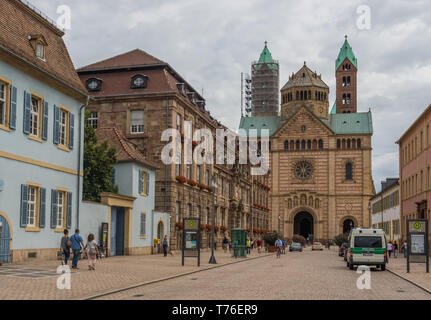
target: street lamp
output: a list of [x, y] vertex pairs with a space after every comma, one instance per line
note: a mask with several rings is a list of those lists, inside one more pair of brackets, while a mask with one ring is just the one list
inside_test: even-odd
[[216, 181], [215, 174], [213, 174], [212, 179], [212, 185], [213, 201], [212, 208], [212, 219], [211, 238], [212, 238], [211, 243], [211, 256], [209, 262], [209, 264], [217, 264], [214, 254], [214, 250], [215, 234], [214, 230], [215, 226], [215, 193], [217, 186]]

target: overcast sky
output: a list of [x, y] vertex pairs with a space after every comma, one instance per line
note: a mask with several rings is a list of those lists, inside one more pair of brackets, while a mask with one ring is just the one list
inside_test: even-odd
[[[238, 129], [240, 114], [240, 72], [250, 72], [250, 62], [258, 59], [266, 40], [274, 58], [280, 62], [280, 88], [287, 82], [289, 74], [298, 71], [305, 61], [310, 68], [322, 74], [322, 79], [331, 87], [330, 108], [333, 104], [335, 91], [335, 61], [346, 34], [358, 60], [358, 112], [372, 110], [374, 123], [373, 150], [373, 177], [376, 189], [380, 191], [380, 181], [386, 177], [398, 177], [398, 149], [395, 142], [409, 126], [431, 102], [431, 0], [340, 1], [336, 0], [315, 1], [261, 0], [92, 0], [30, 0], [34, 5], [56, 21], [58, 16], [56, 7], [67, 4], [71, 10], [71, 29], [66, 31], [65, 40], [75, 66], [80, 67], [134, 49], [139, 48], [170, 64], [197, 90], [204, 91], [207, 107], [215, 117], [232, 129]], [[369, 5], [371, 26], [367, 28], [367, 17], [357, 13], [358, 6]]]

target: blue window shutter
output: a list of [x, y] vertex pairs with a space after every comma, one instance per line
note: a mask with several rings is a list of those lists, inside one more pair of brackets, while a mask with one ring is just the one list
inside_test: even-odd
[[66, 224], [66, 228], [69, 229], [71, 228], [72, 222], [72, 194], [73, 193], [69, 192], [67, 194], [67, 211]]
[[148, 171], [146, 173], [146, 194], [149, 195], [150, 193], [150, 188], [149, 190], [150, 182], [150, 175]]
[[10, 95], [11, 93], [10, 109], [9, 128], [13, 130], [17, 129], [16, 128], [16, 119], [17, 99], [17, 88], [12, 86]]
[[24, 103], [23, 122], [23, 132], [28, 135], [30, 132], [31, 112], [31, 94], [25, 91], [24, 94]]
[[58, 191], [53, 189], [51, 191], [51, 216], [50, 225], [52, 229], [55, 229], [56, 225], [57, 207], [57, 201]]
[[143, 173], [141, 169], [139, 169], [139, 194], [142, 194], [143, 192], [143, 185], [142, 181]]
[[141, 213], [141, 227], [140, 234], [141, 236], [145, 236], [146, 234], [146, 215], [145, 213]]
[[45, 221], [46, 203], [46, 190], [45, 188], [41, 188], [40, 191], [40, 203], [39, 222], [39, 227], [41, 228], [45, 228]]
[[70, 113], [70, 124], [69, 131], [69, 149], [73, 149], [74, 145], [74, 114]]
[[44, 102], [43, 111], [43, 115], [42, 132], [42, 139], [45, 141], [47, 141], [48, 131], [48, 103], [46, 102]]
[[28, 186], [26, 185], [21, 185], [21, 197], [20, 216], [20, 226], [21, 228], [25, 228], [27, 226], [28, 206]]
[[53, 143], [57, 145], [59, 144], [59, 140], [60, 114], [60, 109], [55, 104], [54, 106], [54, 116], [53, 139]]

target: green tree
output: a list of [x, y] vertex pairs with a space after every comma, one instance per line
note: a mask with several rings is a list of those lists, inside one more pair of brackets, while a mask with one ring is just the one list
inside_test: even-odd
[[[100, 194], [104, 192], [118, 193], [118, 186], [115, 186], [111, 178], [113, 173], [114, 166], [117, 162], [115, 148], [109, 148], [107, 141], [105, 141], [98, 145], [98, 138], [93, 127], [85, 124], [84, 145], [84, 168], [83, 191], [83, 200], [100, 202], [101, 199]], [[90, 113], [86, 111], [85, 120], [86, 124]]]
[[336, 244], [336, 245], [340, 246], [344, 243], [347, 243], [348, 241], [348, 237], [344, 234], [339, 234], [341, 235], [336, 235], [334, 238], [334, 240]]

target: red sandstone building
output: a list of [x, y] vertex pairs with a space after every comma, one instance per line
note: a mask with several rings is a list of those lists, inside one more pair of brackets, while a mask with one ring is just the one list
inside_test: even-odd
[[430, 135], [431, 115], [431, 104], [425, 110], [412, 125], [408, 128], [397, 142], [399, 146], [399, 154], [401, 197], [401, 214], [402, 236], [406, 240], [406, 219], [430, 219], [431, 185], [431, 139]]

